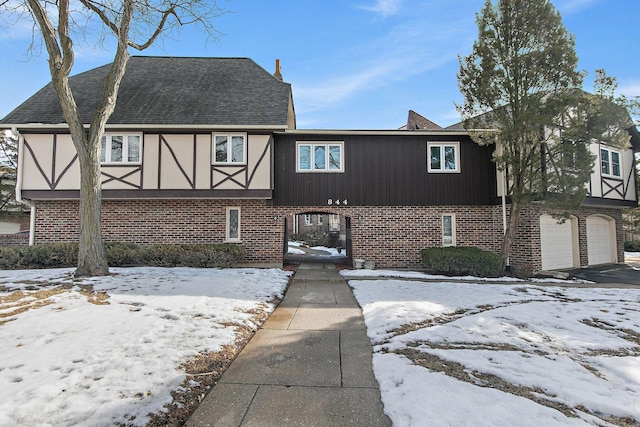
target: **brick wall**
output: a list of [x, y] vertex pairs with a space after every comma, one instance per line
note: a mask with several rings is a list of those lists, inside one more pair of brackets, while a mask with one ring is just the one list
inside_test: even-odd
[[[514, 267], [529, 272], [535, 272], [541, 270], [542, 266], [541, 261], [540, 216], [548, 213], [540, 203], [532, 203], [521, 212], [520, 222], [512, 251], [511, 262]], [[615, 220], [616, 230], [617, 258], [619, 262], [624, 262], [624, 237], [622, 227], [622, 214], [620, 209], [589, 206], [585, 206], [570, 213], [578, 220], [578, 246], [580, 262], [580, 266], [588, 266], [588, 258], [586, 219], [592, 215], [603, 215]]]
[[24, 246], [28, 245], [29, 241], [29, 233], [17, 233], [15, 234], [0, 234], [0, 246]]
[[[102, 231], [104, 240], [135, 243], [142, 245], [160, 244], [199, 243], [207, 244], [224, 243], [225, 237], [226, 207], [241, 207], [241, 232], [242, 244], [247, 250], [247, 263], [282, 263], [284, 232], [283, 226], [275, 220], [270, 208], [263, 200], [174, 200], [137, 200], [103, 201], [102, 208]], [[78, 222], [78, 201], [42, 201], [37, 204], [35, 242], [39, 243], [77, 240], [79, 231]]]
[[[137, 200], [103, 201], [102, 214], [104, 241], [132, 242], [143, 245], [166, 243], [221, 243], [225, 241], [226, 207], [241, 207], [241, 242], [247, 251], [246, 263], [277, 265], [283, 263], [284, 231], [285, 217], [291, 222], [294, 215], [309, 212], [338, 214], [351, 219], [352, 257], [375, 261], [378, 268], [421, 268], [420, 249], [442, 245], [442, 214], [456, 214], [456, 245], [461, 246], [473, 246], [499, 253], [502, 240], [502, 206], [365, 207], [359, 206], [304, 206], [292, 207], [274, 206], [267, 200], [176, 200]], [[37, 205], [35, 243], [78, 240], [78, 201], [41, 201]], [[539, 219], [544, 212], [540, 205], [533, 204], [523, 210], [510, 261], [514, 268], [526, 271], [538, 271], [541, 267], [540, 232]], [[579, 220], [581, 265], [587, 265], [586, 230], [586, 218], [593, 214], [605, 214], [615, 219], [618, 239], [618, 260], [623, 261], [623, 236], [620, 210], [586, 207], [574, 213]]]

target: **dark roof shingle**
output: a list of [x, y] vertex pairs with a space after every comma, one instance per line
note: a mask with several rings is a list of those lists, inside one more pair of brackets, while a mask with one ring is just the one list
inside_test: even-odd
[[[274, 126], [278, 125], [286, 126], [291, 96], [291, 84], [281, 82], [249, 58], [204, 58], [135, 56], [130, 58], [120, 87], [116, 108], [109, 120], [109, 124], [182, 125]], [[33, 123], [56, 124], [65, 122], [53, 87], [50, 83], [6, 116], [1, 122], [7, 124], [22, 124]], [[89, 123], [110, 66], [106, 65], [71, 77], [70, 82], [83, 122]]]

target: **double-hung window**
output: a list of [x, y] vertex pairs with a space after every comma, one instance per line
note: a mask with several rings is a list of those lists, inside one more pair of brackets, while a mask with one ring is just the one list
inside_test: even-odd
[[213, 139], [213, 164], [246, 164], [246, 135], [242, 134], [214, 134]]
[[343, 142], [298, 142], [296, 145], [296, 172], [344, 172]]
[[600, 150], [601, 172], [603, 176], [617, 177], [621, 177], [621, 156], [620, 152], [607, 148], [601, 147]]
[[312, 215], [310, 214], [305, 214], [305, 225], [312, 225]]
[[102, 137], [100, 151], [100, 162], [104, 164], [115, 164], [140, 163], [141, 159], [141, 135], [137, 134], [116, 134], [107, 133]]
[[451, 173], [460, 172], [459, 157], [459, 142], [427, 142], [428, 172], [443, 173]]

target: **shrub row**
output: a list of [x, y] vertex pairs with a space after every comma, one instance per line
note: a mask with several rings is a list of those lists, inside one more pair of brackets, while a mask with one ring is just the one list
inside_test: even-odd
[[624, 243], [624, 250], [630, 252], [640, 252], [640, 241], [629, 241]]
[[[243, 246], [226, 244], [198, 245], [165, 245], [139, 246], [134, 244], [113, 242], [105, 242], [105, 249], [109, 266], [115, 267], [146, 266], [172, 267], [176, 266], [199, 267], [228, 267], [238, 264], [244, 257], [245, 252]], [[0, 247], [0, 269], [50, 268], [73, 267], [77, 266], [78, 243], [53, 243], [30, 246], [12, 246]]]
[[496, 254], [473, 247], [446, 247], [442, 248], [429, 248], [421, 250], [422, 262], [428, 272], [437, 274], [456, 275], [470, 275], [478, 277], [499, 277], [503, 275], [501, 268], [501, 258]]

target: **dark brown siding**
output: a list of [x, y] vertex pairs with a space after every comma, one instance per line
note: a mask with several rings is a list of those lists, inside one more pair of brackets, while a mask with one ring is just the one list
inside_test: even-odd
[[[496, 202], [496, 179], [495, 166], [491, 160], [492, 147], [480, 147], [465, 136], [437, 136], [411, 135], [408, 131], [407, 135], [296, 135], [275, 134], [275, 179], [274, 204], [280, 206], [321, 206], [329, 204], [327, 199], [345, 201], [350, 205], [367, 206], [421, 206], [444, 205], [490, 205]], [[295, 147], [296, 141], [344, 141], [344, 173], [296, 173], [296, 158]], [[427, 141], [460, 141], [460, 173], [427, 173], [427, 145]]]

